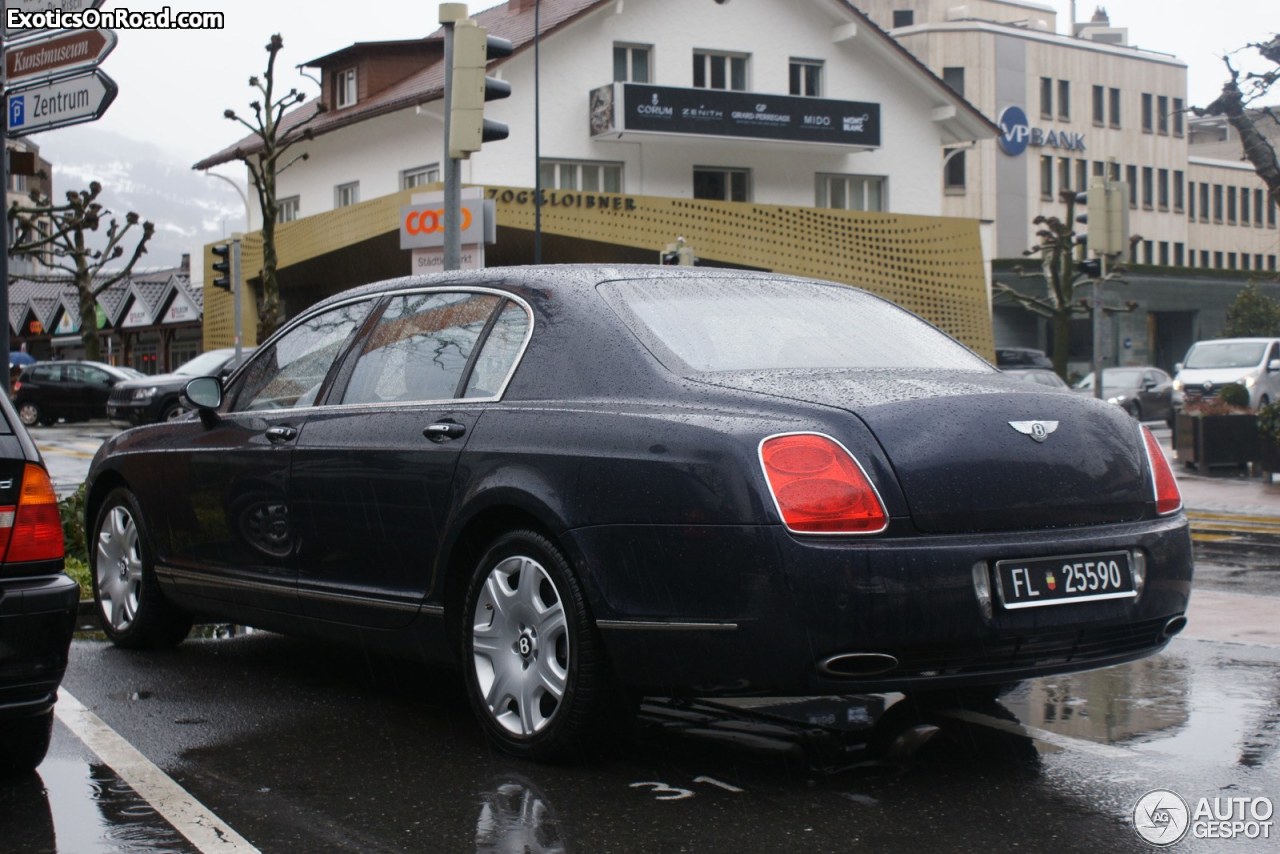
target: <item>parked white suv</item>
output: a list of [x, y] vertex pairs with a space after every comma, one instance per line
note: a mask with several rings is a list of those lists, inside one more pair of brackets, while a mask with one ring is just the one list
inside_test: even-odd
[[1280, 400], [1280, 338], [1233, 338], [1196, 342], [1188, 352], [1183, 363], [1176, 364], [1173, 397], [1174, 407], [1179, 410], [1189, 403], [1216, 398], [1224, 385], [1238, 382], [1249, 391], [1251, 407], [1255, 409], [1272, 401]]

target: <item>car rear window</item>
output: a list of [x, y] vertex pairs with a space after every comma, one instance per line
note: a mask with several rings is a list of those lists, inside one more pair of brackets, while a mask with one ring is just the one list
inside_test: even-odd
[[604, 282], [599, 289], [605, 299], [665, 366], [678, 373], [688, 368], [696, 372], [820, 368], [874, 368], [991, 370], [984, 360], [921, 319], [883, 299], [849, 286], [790, 280], [714, 278], [677, 278]]

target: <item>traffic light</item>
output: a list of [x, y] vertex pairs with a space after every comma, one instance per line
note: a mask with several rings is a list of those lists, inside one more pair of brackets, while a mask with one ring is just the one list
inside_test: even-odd
[[232, 258], [231, 243], [215, 244], [211, 250], [215, 258], [212, 267], [216, 274], [212, 281], [214, 287], [225, 290], [230, 291], [232, 280], [231, 264]]
[[486, 28], [477, 26], [473, 19], [465, 18], [454, 25], [449, 151], [450, 158], [467, 159], [472, 152], [479, 151], [483, 143], [506, 139], [510, 133], [507, 124], [484, 118], [484, 102], [510, 97], [511, 88], [508, 82], [484, 75], [488, 60], [509, 56], [513, 50], [512, 42], [488, 35]]
[[1129, 247], [1128, 199], [1128, 185], [1124, 182], [1108, 182], [1103, 176], [1096, 176], [1092, 181], [1088, 192], [1076, 194], [1076, 204], [1087, 205], [1092, 200], [1092, 211], [1076, 216], [1076, 222], [1089, 224], [1087, 236], [1089, 249], [1097, 255], [1120, 256], [1119, 261], [1126, 261]]
[[1094, 258], [1077, 262], [1077, 270], [1088, 278], [1093, 279], [1101, 278], [1101, 262], [1099, 258]]

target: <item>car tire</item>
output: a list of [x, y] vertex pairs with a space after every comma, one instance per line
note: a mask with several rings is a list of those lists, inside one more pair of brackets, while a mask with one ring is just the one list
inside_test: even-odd
[[53, 724], [53, 712], [51, 710], [43, 714], [0, 723], [0, 778], [11, 778], [30, 773], [43, 761], [50, 743]]
[[183, 416], [188, 411], [179, 401], [175, 401], [165, 406], [160, 416], [160, 421], [165, 422], [173, 421]]
[[604, 649], [590, 615], [583, 591], [563, 555], [553, 543], [538, 532], [523, 530], [505, 534], [493, 542], [475, 565], [465, 594], [460, 643], [468, 699], [487, 736], [504, 751], [522, 758], [551, 763], [569, 761], [594, 745], [605, 721], [611, 720], [612, 682]]
[[174, 647], [185, 638], [193, 624], [190, 616], [166, 600], [155, 576], [145, 524], [133, 494], [127, 488], [117, 488], [109, 494], [96, 515], [89, 556], [95, 604], [104, 632], [115, 645], [126, 648], [153, 649]]
[[19, 417], [23, 425], [29, 427], [34, 426], [38, 423], [43, 423], [43, 416], [39, 405], [32, 401], [25, 401], [18, 404], [17, 408]]

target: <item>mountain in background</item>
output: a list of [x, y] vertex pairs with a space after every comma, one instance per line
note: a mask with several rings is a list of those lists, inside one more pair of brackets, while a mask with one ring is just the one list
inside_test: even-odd
[[[104, 186], [99, 200], [122, 222], [130, 210], [155, 224], [155, 232], [136, 270], [179, 266], [182, 254], [191, 254], [193, 279], [202, 279], [202, 254], [204, 245], [245, 228], [245, 202], [227, 182], [191, 170], [191, 165], [153, 145], [97, 128], [81, 127], [74, 133], [55, 131], [31, 137], [40, 147], [41, 156], [53, 163], [53, 203], [63, 202], [67, 191], [85, 189], [95, 179]], [[227, 168], [225, 174], [243, 182], [244, 169]], [[126, 237], [125, 252], [130, 253], [137, 242]], [[105, 222], [99, 233], [105, 234]]]

